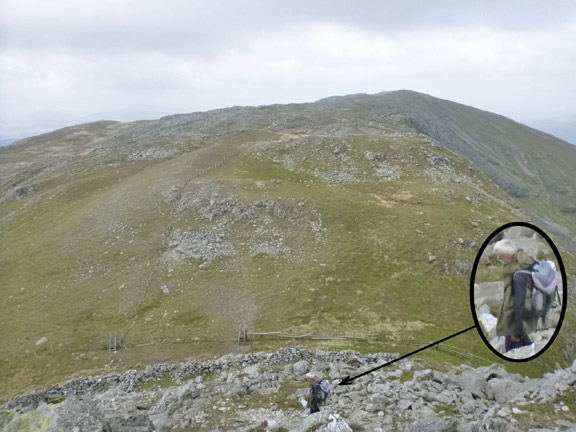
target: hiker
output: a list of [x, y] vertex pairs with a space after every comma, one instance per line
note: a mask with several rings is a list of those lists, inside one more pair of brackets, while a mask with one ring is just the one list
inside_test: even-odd
[[330, 392], [330, 385], [327, 380], [323, 380], [318, 383], [313, 383], [311, 386], [309, 397], [310, 414], [320, 411], [320, 405], [325, 404]]
[[[494, 243], [494, 252], [497, 256], [498, 260], [504, 264], [503, 272], [504, 292], [496, 328], [496, 335], [505, 337], [505, 352], [532, 344], [528, 333], [536, 329], [539, 317], [544, 319], [551, 299], [550, 292], [551, 288], [555, 288], [555, 271], [550, 271], [551, 267], [548, 261], [537, 262], [522, 250], [518, 250], [513, 242], [507, 238]], [[549, 303], [545, 306], [541, 305], [543, 300]], [[538, 268], [546, 275], [538, 274]]]

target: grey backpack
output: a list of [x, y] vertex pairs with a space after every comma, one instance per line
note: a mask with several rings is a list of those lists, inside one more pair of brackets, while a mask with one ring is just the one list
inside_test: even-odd
[[542, 261], [535, 263], [531, 270], [520, 270], [515, 273], [530, 274], [533, 282], [532, 301], [532, 312], [535, 316], [540, 317], [544, 320], [552, 304], [553, 299], [557, 289], [556, 278], [556, 273], [550, 261]]
[[330, 393], [330, 385], [328, 381], [323, 379], [320, 383], [320, 399], [321, 403], [325, 403], [325, 402], [328, 397]]

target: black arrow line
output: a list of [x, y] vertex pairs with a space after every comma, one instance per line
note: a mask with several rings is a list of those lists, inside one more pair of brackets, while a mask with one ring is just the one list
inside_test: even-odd
[[437, 341], [427, 345], [417, 350], [407, 354], [403, 355], [403, 356], [376, 367], [353, 377], [348, 376], [341, 381], [338, 385], [350, 385], [354, 380], [372, 372], [396, 362], [415, 354], [447, 340], [469, 331], [477, 327], [473, 326], [449, 336]]

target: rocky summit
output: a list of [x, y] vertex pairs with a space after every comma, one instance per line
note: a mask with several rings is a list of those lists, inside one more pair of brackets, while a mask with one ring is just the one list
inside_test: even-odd
[[[569, 374], [576, 355], [574, 298], [576, 233], [576, 147], [499, 115], [403, 89], [374, 95], [363, 94], [326, 98], [313, 103], [229, 108], [128, 123], [105, 120], [57, 130], [0, 148], [0, 311], [0, 402], [8, 404], [2, 416], [3, 427], [15, 428], [48, 423], [57, 430], [242, 430], [387, 429], [562, 428], [571, 421], [570, 387], [561, 386], [545, 401], [539, 401], [534, 385]], [[486, 239], [504, 224], [521, 221], [535, 224], [550, 236], [566, 269], [566, 314], [554, 343], [532, 361], [493, 366], [502, 361], [473, 330], [433, 349], [423, 350], [408, 363], [359, 378], [350, 386], [336, 387], [321, 414], [307, 417], [303, 401], [309, 389], [301, 376], [311, 369], [331, 381], [389, 358], [416, 350], [473, 325], [470, 279], [474, 270], [477, 284], [487, 288], [499, 284], [498, 266], [478, 255]], [[552, 246], [538, 251], [539, 258], [560, 262]], [[479, 388], [462, 388], [462, 376], [471, 376]], [[508, 385], [520, 399], [508, 400], [500, 390]]]
[[[76, 380], [50, 389], [15, 399], [8, 403], [0, 415], [0, 424], [6, 432], [27, 430], [130, 431], [136, 432], [197, 430], [202, 431], [380, 431], [556, 431], [576, 428], [575, 401], [576, 365], [550, 373], [539, 379], [531, 379], [507, 372], [502, 365], [475, 368], [465, 365], [453, 366], [441, 371], [430, 369], [421, 361], [408, 359], [375, 371], [347, 386], [337, 386], [338, 378], [362, 370], [369, 370], [390, 360], [393, 355], [380, 354], [362, 355], [352, 351], [333, 352], [284, 349], [274, 353], [256, 353], [244, 355], [228, 355], [211, 361], [152, 366], [143, 371], [131, 371]], [[318, 413], [310, 414], [309, 401], [310, 384], [305, 375], [332, 381], [330, 394]]]

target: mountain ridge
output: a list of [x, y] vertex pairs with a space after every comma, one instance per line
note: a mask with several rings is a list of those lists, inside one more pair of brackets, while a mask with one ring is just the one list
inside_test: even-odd
[[[162, 140], [165, 128], [172, 134], [170, 123], [201, 123], [203, 117], [221, 118], [223, 123], [217, 126], [224, 130], [236, 130], [240, 127], [270, 130], [274, 126], [266, 123], [267, 115], [294, 116], [295, 111], [303, 112], [302, 116], [294, 118], [292, 127], [296, 127], [308, 115], [307, 121], [309, 125], [316, 122], [313, 112], [316, 107], [322, 107], [327, 113], [342, 114], [341, 109], [350, 110], [355, 103], [357, 112], [365, 112], [368, 119], [378, 120], [377, 114], [404, 116], [407, 123], [435, 141], [437, 145], [469, 159], [499, 186], [514, 197], [527, 200], [537, 198], [545, 201], [568, 202], [556, 215], [546, 214], [547, 205], [532, 206], [530, 211], [536, 214], [540, 221], [550, 219], [557, 224], [564, 225], [576, 207], [576, 194], [568, 185], [576, 183], [571, 167], [575, 163], [573, 146], [554, 137], [497, 114], [408, 90], [399, 90], [369, 95], [363, 93], [322, 99], [313, 103], [223, 108], [209, 111], [167, 116], [155, 121], [141, 121], [133, 123], [118, 123], [131, 130], [139, 126], [158, 129], [157, 136]], [[540, 147], [553, 145], [558, 156], [554, 155], [543, 173], [535, 173], [551, 157]], [[573, 239], [562, 237], [563, 244], [575, 253], [576, 243]], [[20, 141], [21, 144], [35, 142], [34, 137]], [[42, 136], [59, 135], [59, 130]], [[367, 120], [357, 116], [357, 121]], [[89, 125], [97, 125], [101, 122], [94, 122]], [[554, 230], [553, 224], [546, 227]], [[576, 226], [569, 229], [574, 232]]]

